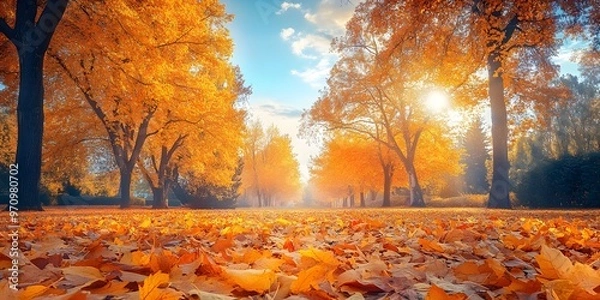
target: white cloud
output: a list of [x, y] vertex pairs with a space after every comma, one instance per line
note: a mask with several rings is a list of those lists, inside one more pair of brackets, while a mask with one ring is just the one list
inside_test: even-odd
[[350, 20], [359, 1], [322, 0], [319, 4], [315, 12], [306, 12], [304, 17], [307, 21], [316, 25], [318, 30], [332, 36], [339, 36], [344, 34], [346, 23]]
[[324, 85], [328, 76], [334, 60], [332, 56], [328, 56], [320, 59], [320, 60], [316, 66], [308, 68], [302, 71], [295, 70], [295, 69], [291, 71], [291, 74], [299, 77], [306, 83], [315, 88], [322, 88]]
[[285, 28], [281, 30], [280, 35], [281, 36], [283, 40], [289, 40], [292, 35], [294, 35], [295, 31], [294, 29], [290, 27], [291, 28]]
[[300, 3], [284, 2], [283, 2], [282, 1], [280, 10], [275, 13], [278, 15], [280, 15], [284, 13], [290, 9], [295, 9], [299, 10], [301, 9], [301, 5]]
[[329, 54], [330, 50], [330, 46], [331, 40], [325, 37], [320, 35], [310, 34], [300, 35], [292, 42], [292, 52], [297, 55], [302, 57], [314, 59], [318, 58], [320, 56]]

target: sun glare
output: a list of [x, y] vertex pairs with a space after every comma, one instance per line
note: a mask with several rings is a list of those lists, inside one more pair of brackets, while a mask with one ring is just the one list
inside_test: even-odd
[[449, 107], [449, 100], [447, 95], [445, 93], [438, 91], [432, 91], [427, 95], [426, 100], [426, 105], [431, 111], [436, 112], [440, 112]]

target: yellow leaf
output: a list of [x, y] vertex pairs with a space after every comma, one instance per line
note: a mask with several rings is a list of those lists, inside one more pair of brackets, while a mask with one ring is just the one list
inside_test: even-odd
[[262, 269], [279, 270], [280, 266], [284, 264], [284, 260], [277, 258], [271, 258], [261, 257], [253, 263], [253, 268], [258, 269]]
[[573, 266], [570, 260], [562, 254], [559, 250], [555, 249], [542, 245], [540, 255], [537, 256], [536, 259], [540, 268], [541, 275], [545, 278], [550, 279], [564, 279], [573, 267]]
[[169, 283], [169, 275], [159, 272], [149, 276], [144, 280], [143, 285], [139, 287], [139, 295], [141, 300], [178, 300], [181, 295], [173, 290], [165, 289]]
[[311, 287], [318, 288], [317, 285], [318, 283], [323, 281], [329, 271], [330, 270], [328, 266], [322, 264], [318, 264], [306, 270], [300, 271], [298, 275], [298, 279], [292, 283], [291, 288], [292, 293], [296, 294], [309, 291]]
[[576, 288], [574, 284], [568, 280], [561, 279], [559, 280], [555, 280], [544, 283], [544, 286], [546, 290], [546, 295], [548, 299], [564, 300], [568, 300], [575, 290]]
[[144, 229], [149, 228], [152, 222], [150, 218], [146, 217], [148, 218], [145, 218], [143, 222], [137, 227], [142, 228]]
[[135, 252], [131, 252], [131, 262], [132, 264], [141, 266], [148, 265], [150, 262], [150, 255], [143, 253], [145, 252], [137, 251], [133, 251]]
[[315, 260], [316, 262], [325, 264], [333, 266], [336, 266], [340, 264], [339, 260], [336, 258], [334, 253], [330, 251], [325, 251], [314, 248], [310, 247], [312, 248], [310, 248], [306, 250], [299, 250], [298, 253], [299, 253], [304, 257], [311, 258]]
[[249, 269], [245, 270], [225, 269], [228, 278], [233, 282], [238, 285], [243, 289], [247, 291], [254, 291], [260, 293], [267, 291], [276, 280], [276, 274], [271, 270], [261, 270]]
[[432, 241], [421, 238], [419, 239], [419, 243], [425, 252], [426, 251], [433, 252], [444, 253], [445, 251], [443, 247], [437, 242], [436, 241]]
[[591, 266], [582, 264], [577, 262], [570, 271], [567, 278], [578, 287], [583, 290], [591, 294], [596, 294], [595, 289], [600, 286], [600, 273], [592, 268]]
[[30, 286], [26, 288], [21, 292], [19, 294], [19, 299], [26, 300], [32, 299], [43, 295], [48, 291], [49, 287], [38, 285], [33, 285], [35, 286]]

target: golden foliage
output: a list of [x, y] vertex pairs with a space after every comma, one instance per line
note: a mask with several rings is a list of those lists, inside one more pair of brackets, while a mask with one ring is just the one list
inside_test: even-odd
[[242, 188], [245, 189], [246, 200], [252, 199], [256, 199], [259, 206], [277, 206], [290, 203], [290, 201], [298, 197], [300, 186], [299, 164], [292, 150], [291, 139], [286, 135], [282, 135], [274, 125], [265, 131], [258, 121], [248, 125], [244, 150], [244, 169], [242, 175]]

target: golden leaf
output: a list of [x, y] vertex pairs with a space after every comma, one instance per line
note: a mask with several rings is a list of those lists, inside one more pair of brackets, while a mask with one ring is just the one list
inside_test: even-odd
[[569, 273], [573, 266], [570, 260], [562, 254], [562, 252], [556, 249], [551, 248], [547, 246], [543, 245], [541, 249], [540, 255], [536, 256], [536, 260], [540, 268], [541, 275], [545, 278], [550, 279], [563, 279]]
[[313, 288], [318, 289], [318, 283], [323, 281], [330, 269], [327, 265], [322, 264], [318, 264], [313, 266], [306, 270], [300, 271], [298, 274], [298, 279], [292, 283], [291, 288], [292, 293], [298, 294], [303, 292], [307, 292]]
[[225, 269], [226, 277], [239, 286], [243, 289], [247, 291], [254, 291], [259, 293], [263, 293], [268, 290], [271, 286], [276, 280], [276, 274], [271, 270], [266, 269], [262, 270], [249, 269], [245, 270]]
[[140, 285], [139, 290], [140, 300], [177, 300], [182, 296], [177, 292], [167, 288], [169, 284], [169, 274], [164, 274], [160, 272], [153, 274], [149, 276], [144, 280], [143, 285]]
[[425, 300], [464, 300], [468, 298], [464, 293], [459, 293], [451, 295], [447, 294], [444, 290], [434, 284], [435, 285], [432, 285], [427, 294], [425, 298]]

